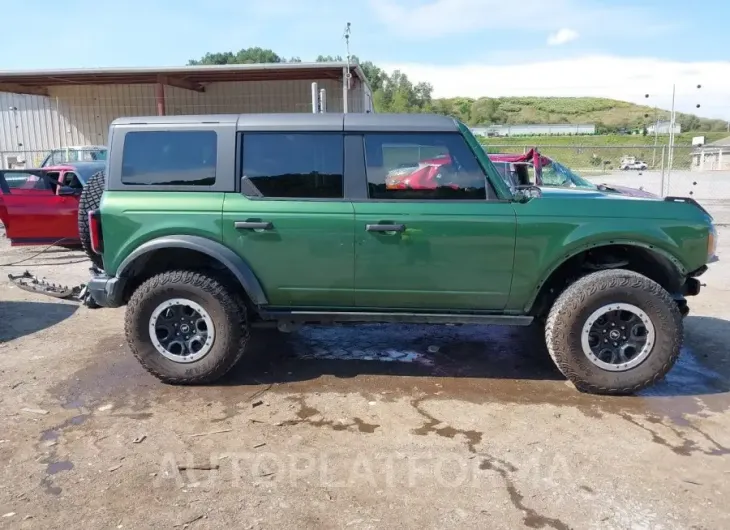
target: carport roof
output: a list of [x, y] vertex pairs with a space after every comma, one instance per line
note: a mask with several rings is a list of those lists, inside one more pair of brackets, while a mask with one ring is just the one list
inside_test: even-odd
[[[160, 83], [200, 92], [205, 91], [205, 84], [212, 83], [243, 81], [261, 81], [342, 79], [345, 62], [323, 62], [319, 63], [285, 63], [218, 65], [203, 65], [172, 67], [110, 68], [0, 71], [0, 91], [24, 94], [48, 95], [48, 87], [83, 85], [153, 84]], [[355, 65], [351, 67], [352, 74], [367, 85], [367, 81], [361, 68]]]

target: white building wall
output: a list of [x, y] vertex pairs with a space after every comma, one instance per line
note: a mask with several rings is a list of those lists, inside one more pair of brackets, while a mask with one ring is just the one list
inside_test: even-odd
[[504, 125], [476, 126], [471, 128], [472, 132], [479, 135], [514, 136], [555, 135], [591, 135], [596, 133], [596, 128], [594, 124], [528, 124], [524, 125]]
[[655, 134], [655, 129], [657, 134], [663, 135], [667, 135], [673, 131], [675, 135], [681, 133], [681, 124], [675, 122], [674, 128], [671, 125], [671, 123], [666, 121], [662, 122], [660, 121], [655, 125], [653, 124], [647, 127], [648, 134]]
[[[106, 143], [110, 123], [118, 117], [157, 115], [155, 85], [120, 85], [98, 86], [50, 87], [50, 97], [0, 93], [0, 167], [6, 167], [9, 158], [25, 158], [27, 167], [38, 164], [48, 150], [73, 145], [97, 145]], [[208, 85], [203, 93], [165, 86], [165, 105], [167, 115], [199, 114], [311, 112], [311, 80], [293, 81], [260, 81], [217, 83]], [[328, 112], [343, 112], [343, 86], [341, 80], [317, 80], [318, 88], [326, 90]], [[348, 112], [365, 112], [368, 99], [367, 88], [358, 78], [353, 78], [348, 100]]]

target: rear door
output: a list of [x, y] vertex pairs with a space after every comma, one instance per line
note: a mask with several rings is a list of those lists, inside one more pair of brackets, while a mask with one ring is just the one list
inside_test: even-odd
[[226, 194], [223, 211], [223, 237], [226, 244], [240, 254], [249, 264], [264, 288], [271, 306], [305, 308], [331, 308], [354, 306], [353, 283], [354, 259], [354, 212], [352, 203], [344, 198], [342, 121], [340, 117], [339, 129], [307, 132], [267, 132], [247, 131], [239, 134], [239, 192]]
[[43, 170], [0, 170], [0, 218], [5, 226], [7, 238], [15, 245], [49, 244], [63, 239], [73, 242], [78, 241], [77, 211], [79, 199], [77, 195], [57, 196], [59, 172], [47, 172]]
[[[355, 302], [360, 308], [389, 309], [497, 311], [504, 308], [508, 300], [512, 279], [516, 223], [515, 213], [511, 202], [498, 200], [482, 168], [462, 136], [455, 133], [366, 133], [361, 137], [364, 148], [347, 152], [359, 160], [347, 161], [347, 167], [362, 172], [367, 182], [366, 199], [354, 201], [356, 249], [355, 270]], [[427, 184], [404, 189], [389, 186], [387, 176], [390, 170], [406, 163], [414, 165], [436, 164], [433, 177]]]

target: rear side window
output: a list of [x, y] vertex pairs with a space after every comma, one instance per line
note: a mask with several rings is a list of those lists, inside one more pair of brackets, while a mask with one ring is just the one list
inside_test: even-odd
[[365, 134], [365, 147], [369, 198], [375, 199], [428, 200], [483, 200], [487, 198], [490, 190], [484, 172], [462, 136], [457, 133], [389, 133], [389, 134]]
[[334, 199], [343, 197], [343, 137], [341, 133], [324, 133], [244, 133], [242, 145], [242, 175], [258, 192], [261, 196], [271, 198], [305, 198]]
[[127, 133], [124, 138], [121, 181], [124, 185], [211, 186], [216, 183], [217, 135], [215, 131], [137, 131]]

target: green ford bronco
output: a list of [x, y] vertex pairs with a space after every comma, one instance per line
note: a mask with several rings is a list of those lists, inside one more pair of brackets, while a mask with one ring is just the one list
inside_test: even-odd
[[[166, 383], [188, 384], [213, 382], [234, 366], [265, 326], [289, 332], [301, 325], [372, 322], [530, 326], [541, 331], [557, 368], [582, 391], [608, 394], [633, 393], [661, 379], [679, 358], [687, 296], [700, 292], [699, 279], [715, 251], [716, 235], [711, 216], [691, 198], [634, 198], [614, 193], [572, 189], [509, 189], [472, 133], [456, 119], [433, 115], [323, 114], [180, 116], [118, 119], [111, 124], [107, 169], [88, 182], [80, 206], [80, 232], [96, 267], [88, 287], [95, 304], [108, 307], [126, 306], [125, 332], [131, 350], [147, 370]], [[419, 186], [410, 187], [402, 172], [419, 171]]]

